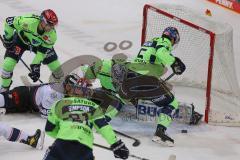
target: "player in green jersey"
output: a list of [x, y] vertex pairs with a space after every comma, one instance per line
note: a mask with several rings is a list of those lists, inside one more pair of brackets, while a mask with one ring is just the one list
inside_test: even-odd
[[21, 16], [9, 17], [5, 19], [4, 26], [3, 45], [5, 46], [6, 50], [2, 66], [1, 81], [1, 91], [5, 91], [8, 90], [12, 82], [13, 71], [16, 65], [20, 59], [23, 53], [27, 50], [36, 54], [30, 66], [31, 71], [28, 76], [35, 82], [39, 79], [40, 75], [40, 68], [41, 64], [46, 64], [53, 73], [54, 77], [60, 79], [63, 75], [63, 73], [60, 66], [60, 62], [58, 61], [58, 57], [53, 47], [57, 39], [57, 35], [55, 27], [58, 23], [58, 18], [54, 11], [50, 9], [42, 11], [41, 15], [29, 14]]
[[103, 109], [96, 103], [88, 98], [90, 94], [87, 82], [81, 79], [75, 75], [69, 75], [63, 83], [65, 89], [65, 93], [69, 96], [58, 101], [53, 105], [49, 114], [45, 129], [46, 133], [50, 136], [56, 139], [52, 146], [50, 146], [43, 160], [52, 160], [56, 159], [67, 160], [93, 160], [94, 158], [92, 150], [93, 144], [93, 133], [92, 128], [94, 127], [103, 137], [110, 145], [115, 157], [117, 158], [128, 159], [129, 151], [125, 145], [121, 140], [118, 140], [111, 126], [107, 122], [105, 118]]
[[[141, 64], [147, 63], [149, 68], [147, 75], [153, 76], [157, 78], [162, 76], [164, 73], [165, 67], [171, 66], [172, 70], [176, 75], [180, 75], [184, 72], [186, 68], [184, 63], [179, 58], [172, 55], [171, 52], [175, 46], [180, 42], [180, 36], [178, 30], [174, 27], [168, 27], [164, 29], [161, 37], [157, 37], [145, 42], [141, 48], [141, 49], [134, 61]], [[157, 121], [158, 125], [154, 136], [152, 140], [159, 143], [168, 145], [169, 146], [173, 146], [174, 140], [165, 133], [166, 129], [171, 123], [173, 114], [178, 107], [178, 102], [174, 95], [169, 90], [164, 83], [160, 83], [160, 90], [156, 89], [157, 93], [162, 93], [158, 96], [153, 94], [151, 100], [155, 105], [159, 106], [163, 106], [163, 109], [159, 116]], [[136, 73], [141, 74], [145, 74], [140, 71], [135, 70]], [[155, 72], [151, 72], [151, 68], [155, 68]], [[151, 82], [158, 84], [157, 80], [154, 81]]]
[[[156, 105], [163, 108], [162, 113], [159, 115], [157, 129], [154, 136], [153, 141], [168, 145], [173, 146], [174, 140], [168, 136], [165, 132], [167, 128], [172, 122], [172, 115], [174, 111], [178, 108], [178, 102], [174, 96], [170, 91], [163, 81], [158, 79], [165, 73], [165, 67], [170, 66], [175, 74], [179, 75], [183, 73], [186, 68], [184, 64], [179, 58], [172, 55], [171, 53], [173, 46], [179, 44], [180, 38], [178, 31], [175, 27], [167, 27], [163, 32], [162, 36], [151, 40], [144, 43], [139, 53], [133, 62], [116, 61], [116, 59], [110, 60], [105, 60], [94, 63], [94, 64], [86, 69], [85, 78], [90, 79], [99, 78], [102, 86], [102, 90], [104, 90], [108, 93], [119, 94], [122, 99], [128, 100], [134, 103], [139, 99], [144, 99], [152, 101]], [[116, 108], [111, 110], [111, 112], [106, 114], [110, 119], [115, 116], [122, 106], [122, 103], [116, 103], [117, 105], [112, 107]]]

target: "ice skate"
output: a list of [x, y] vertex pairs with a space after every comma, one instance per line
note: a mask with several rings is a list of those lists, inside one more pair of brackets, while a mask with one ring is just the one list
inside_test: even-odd
[[195, 125], [199, 124], [203, 116], [203, 115], [197, 112], [193, 111], [191, 119], [190, 125]]
[[159, 124], [153, 138], [152, 137], [152, 141], [160, 144], [164, 146], [166, 146], [173, 147], [174, 145], [174, 140], [171, 138], [165, 133], [166, 129], [164, 126], [161, 126]]
[[31, 146], [34, 148], [40, 149], [40, 151], [43, 147], [45, 135], [45, 132], [44, 132], [39, 129], [38, 128], [33, 136], [28, 136], [27, 140], [25, 140], [27, 141], [23, 140], [20, 142]]

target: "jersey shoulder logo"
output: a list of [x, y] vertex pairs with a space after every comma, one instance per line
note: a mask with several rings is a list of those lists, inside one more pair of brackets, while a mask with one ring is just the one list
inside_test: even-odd
[[143, 46], [147, 47], [151, 47], [153, 43], [154, 42], [148, 41], [144, 43]]

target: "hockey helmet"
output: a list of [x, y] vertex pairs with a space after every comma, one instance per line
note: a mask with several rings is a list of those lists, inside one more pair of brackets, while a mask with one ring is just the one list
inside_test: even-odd
[[162, 34], [162, 37], [166, 37], [170, 39], [173, 43], [173, 45], [174, 45], [178, 44], [180, 40], [180, 36], [178, 31], [177, 28], [173, 27], [168, 27], [166, 28], [165, 28]]
[[49, 9], [46, 10], [45, 10], [41, 13], [41, 17], [43, 21], [47, 24], [54, 26], [58, 24], [58, 18], [56, 14], [53, 10]]
[[78, 80], [81, 78], [76, 74], [70, 74], [66, 76], [64, 81], [64, 85], [68, 84], [73, 85], [77, 85], [78, 84]]
[[88, 80], [87, 80], [84, 78], [79, 77], [77, 74], [73, 73], [71, 74], [70, 74], [66, 76], [64, 81], [63, 84], [64, 89], [66, 94], [77, 95], [81, 95], [85, 96], [89, 90], [89, 88], [87, 87], [91, 86], [91, 85]]

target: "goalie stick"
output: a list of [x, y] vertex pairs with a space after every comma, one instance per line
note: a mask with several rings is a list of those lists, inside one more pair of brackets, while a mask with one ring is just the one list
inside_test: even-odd
[[[151, 159], [144, 158], [131, 154], [129, 154], [129, 158], [130, 157], [140, 160], [149, 160]], [[104, 149], [111, 151], [112, 151], [110, 148], [99, 144], [94, 143], [94, 146]]]
[[124, 137], [127, 138], [134, 140], [133, 144], [131, 145], [135, 147], [136, 147], [140, 145], [140, 140], [131, 136], [128, 135], [116, 130], [114, 130], [115, 133]]

